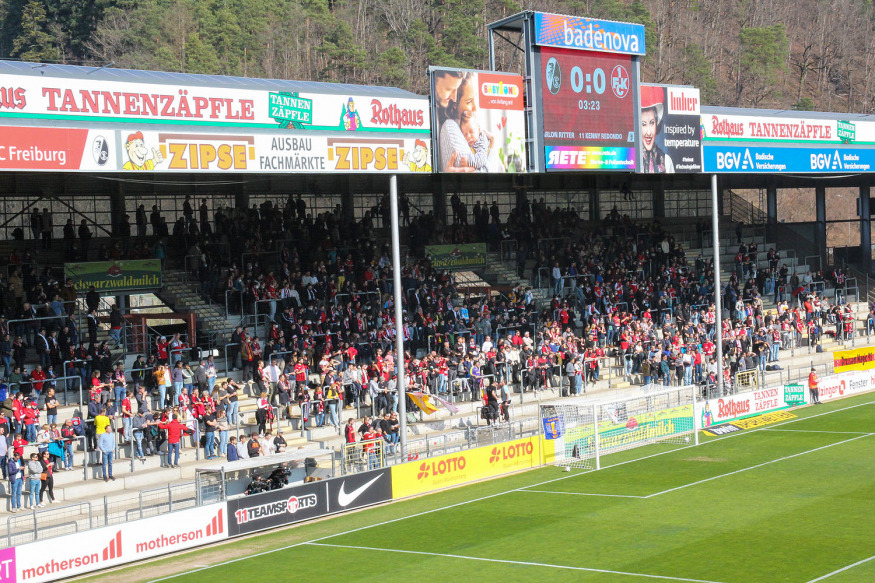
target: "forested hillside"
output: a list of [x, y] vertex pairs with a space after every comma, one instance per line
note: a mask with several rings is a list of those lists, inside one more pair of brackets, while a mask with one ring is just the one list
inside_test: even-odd
[[[425, 94], [427, 65], [446, 65], [479, 68], [487, 66], [486, 24], [524, 9], [529, 9], [645, 23], [649, 50], [643, 66], [644, 81], [694, 84], [702, 88], [706, 104], [872, 112], [875, 59], [875, 9], [870, 0], [421, 0], [0, 0], [0, 58], [100, 66], [113, 60], [116, 67], [398, 86]], [[503, 44], [499, 67], [518, 71], [521, 59]]]

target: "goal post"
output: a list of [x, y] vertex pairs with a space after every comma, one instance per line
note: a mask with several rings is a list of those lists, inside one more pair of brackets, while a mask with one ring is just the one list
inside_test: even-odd
[[545, 463], [571, 468], [588, 469], [600, 469], [602, 456], [656, 444], [698, 445], [695, 411], [696, 386], [685, 386], [654, 391], [610, 400], [588, 401], [579, 399], [541, 406], [542, 429], [544, 437]]

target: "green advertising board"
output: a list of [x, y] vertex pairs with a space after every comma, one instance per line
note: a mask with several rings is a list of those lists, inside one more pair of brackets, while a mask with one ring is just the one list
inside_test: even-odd
[[74, 287], [78, 293], [87, 292], [92, 285], [98, 293], [119, 293], [160, 288], [162, 284], [161, 260], [156, 259], [145, 260], [109, 261], [74, 263], [65, 263], [65, 277], [73, 280]]
[[795, 383], [784, 385], [784, 400], [787, 405], [792, 406], [796, 406], [805, 404], [805, 388], [802, 384]]
[[855, 127], [854, 123], [847, 121], [837, 121], [837, 137], [844, 143], [848, 144], [853, 143], [856, 139]]
[[450, 245], [434, 245], [425, 247], [426, 256], [430, 259], [434, 268], [444, 270], [456, 270], [480, 268], [486, 266], [486, 243], [476, 243], [474, 244]]
[[269, 115], [280, 123], [280, 127], [288, 127], [300, 129], [305, 125], [313, 124], [313, 103], [311, 99], [299, 97], [297, 93], [282, 92], [278, 93], [271, 92], [269, 95]]

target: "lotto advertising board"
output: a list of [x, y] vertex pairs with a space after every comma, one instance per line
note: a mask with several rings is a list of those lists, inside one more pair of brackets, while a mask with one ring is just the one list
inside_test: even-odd
[[431, 108], [435, 126], [433, 151], [436, 171], [441, 172], [483, 172], [502, 173], [526, 171], [524, 96], [523, 78], [515, 74], [495, 72], [437, 68], [431, 68]]
[[636, 167], [636, 126], [635, 97], [637, 90], [638, 64], [628, 55], [556, 48], [544, 46], [539, 48], [540, 76], [539, 88], [546, 170], [616, 170], [634, 171]]
[[515, 471], [533, 468], [540, 465], [540, 437], [530, 437], [509, 442], [467, 450], [398, 465], [391, 467], [392, 481], [392, 498], [398, 499], [459, 485]]
[[737, 172], [769, 173], [780, 172], [829, 173], [848, 171], [869, 172], [875, 168], [875, 122], [847, 121], [836, 119], [816, 119], [720, 114], [705, 111], [701, 117], [705, 171], [726, 173]]
[[57, 580], [169, 553], [224, 540], [229, 537], [225, 504], [219, 503], [176, 512], [169, 516], [164, 515], [58, 537], [0, 550], [0, 581], [7, 583], [38, 583]]
[[403, 132], [419, 134], [428, 139], [430, 128], [427, 99], [411, 94], [404, 96], [367, 95], [366, 87], [356, 88], [354, 93], [344, 94], [283, 91], [280, 82], [271, 90], [163, 83], [159, 84], [124, 81], [111, 81], [84, 77], [88, 69], [83, 67], [83, 78], [0, 74], [0, 119], [38, 119], [79, 123], [130, 123], [141, 129], [153, 125], [262, 129], [285, 129], [311, 131], [342, 131], [356, 133], [392, 133]]
[[639, 171], [645, 173], [698, 173], [702, 171], [702, 145], [700, 123], [700, 97], [698, 88], [642, 84], [640, 91]]
[[392, 479], [388, 468], [369, 472], [330, 479], [234, 499], [227, 502], [229, 536], [236, 536], [287, 525], [357, 508], [392, 500]]

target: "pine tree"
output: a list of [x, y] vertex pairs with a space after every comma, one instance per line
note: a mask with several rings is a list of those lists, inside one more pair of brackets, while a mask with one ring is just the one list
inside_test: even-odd
[[24, 8], [21, 17], [20, 33], [14, 38], [11, 55], [26, 61], [41, 62], [57, 62], [61, 60], [63, 54], [53, 42], [52, 35], [46, 31], [47, 23], [46, 11], [42, 3], [37, 0], [30, 0]]

